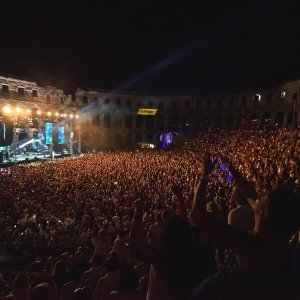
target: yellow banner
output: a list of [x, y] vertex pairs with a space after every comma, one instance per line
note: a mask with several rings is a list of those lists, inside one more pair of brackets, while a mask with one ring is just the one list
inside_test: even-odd
[[136, 114], [141, 115], [156, 115], [157, 111], [157, 109], [140, 108], [139, 108], [138, 113]]

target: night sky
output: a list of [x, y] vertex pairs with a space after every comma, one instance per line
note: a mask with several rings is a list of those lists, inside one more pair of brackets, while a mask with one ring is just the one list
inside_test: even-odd
[[40, 1], [34, 4], [23, 1], [19, 3], [1, 3], [0, 73], [13, 75], [31, 79], [42, 85], [53, 85], [63, 89], [68, 93], [74, 92], [77, 87], [91, 87], [140, 91], [162, 94], [196, 94], [235, 91], [248, 88], [269, 87], [293, 79], [300, 78], [300, 18], [299, 7], [293, 6], [287, 1], [232, 1], [180, 1], [141, 1], [99, 1], [95, 4], [86, 1], [72, 2]]

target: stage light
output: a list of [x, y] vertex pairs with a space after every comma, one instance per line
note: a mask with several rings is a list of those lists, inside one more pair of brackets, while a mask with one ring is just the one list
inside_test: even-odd
[[42, 113], [39, 109], [37, 112], [37, 115], [41, 115]]
[[32, 112], [31, 109], [28, 109], [25, 111], [29, 114]]
[[73, 114], [70, 114], [70, 115], [71, 120], [74, 116]]
[[77, 120], [79, 117], [79, 115], [74, 116], [76, 117]]
[[66, 117], [67, 117], [67, 114], [64, 114], [61, 116]]
[[22, 109], [20, 107], [16, 107], [15, 111], [17, 114], [21, 113]]
[[56, 117], [60, 115], [59, 114], [57, 111], [55, 114]]
[[255, 102], [258, 103], [261, 101], [261, 95], [260, 94], [256, 94], [254, 98]]
[[3, 107], [3, 112], [8, 115], [10, 114], [12, 110], [11, 109], [10, 107], [6, 105], [6, 106]]
[[49, 111], [48, 113], [47, 111], [47, 115], [50, 116], [53, 114]]

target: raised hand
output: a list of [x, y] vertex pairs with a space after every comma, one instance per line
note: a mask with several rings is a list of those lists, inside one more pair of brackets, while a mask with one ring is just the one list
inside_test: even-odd
[[208, 176], [211, 173], [215, 166], [216, 162], [216, 160], [215, 159], [211, 159], [209, 152], [206, 152], [204, 155], [202, 164], [203, 168], [203, 171], [204, 175]]
[[230, 160], [221, 154], [218, 155], [221, 161], [227, 168], [228, 169], [231, 165], [231, 164]]
[[136, 210], [136, 212], [142, 212], [144, 207], [144, 199], [142, 198], [140, 198], [134, 201], [134, 206]]

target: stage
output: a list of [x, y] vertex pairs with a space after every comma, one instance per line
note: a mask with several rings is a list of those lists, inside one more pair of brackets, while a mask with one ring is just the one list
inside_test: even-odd
[[66, 157], [71, 156], [71, 154], [67, 152], [63, 154], [59, 153], [54, 153], [53, 158], [51, 155], [47, 155], [39, 153], [27, 153], [19, 154], [9, 158], [9, 160], [4, 160], [4, 161], [0, 163], [0, 168], [4, 168], [13, 166], [19, 164], [30, 163], [39, 161], [48, 160]]

